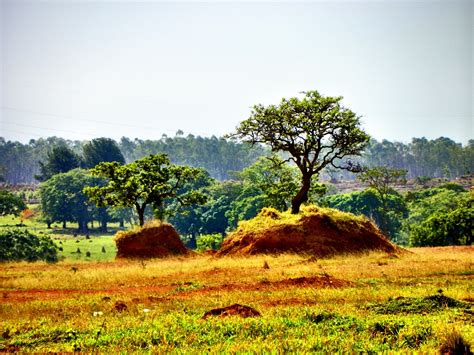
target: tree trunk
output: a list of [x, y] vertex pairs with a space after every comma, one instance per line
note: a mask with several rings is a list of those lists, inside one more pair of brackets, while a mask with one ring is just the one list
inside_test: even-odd
[[63, 229], [66, 229], [67, 228], [66, 221], [63, 221]]
[[87, 221], [85, 220], [79, 220], [78, 223], [78, 232], [81, 233], [86, 233], [88, 230]]
[[196, 249], [197, 245], [196, 234], [193, 230], [193, 232], [191, 232], [191, 237], [189, 241], [188, 245], [190, 249]]
[[122, 219], [120, 219], [119, 224], [120, 227], [123, 228], [124, 228], [124, 220]]
[[141, 227], [144, 225], [144, 221], [145, 205], [141, 206], [138, 204], [136, 204], [136, 208], [139, 219], [139, 223]]
[[302, 179], [302, 185], [299, 191], [292, 200], [292, 214], [297, 214], [299, 213], [301, 204], [307, 201], [308, 199], [308, 193], [310, 189], [311, 183], [311, 177], [313, 177], [309, 174], [303, 174]]
[[105, 218], [103, 221], [102, 219], [101, 226], [101, 232], [107, 233], [107, 221]]

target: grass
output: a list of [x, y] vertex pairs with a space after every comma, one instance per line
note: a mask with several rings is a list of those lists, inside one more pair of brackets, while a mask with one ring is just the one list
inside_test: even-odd
[[109, 224], [108, 233], [103, 233], [96, 229], [91, 229], [88, 235], [77, 233], [73, 223], [67, 223], [68, 228], [64, 229], [57, 223], [53, 224], [51, 229], [48, 229], [46, 224], [33, 217], [22, 221], [20, 217], [8, 216], [0, 216], [0, 228], [12, 228], [16, 227], [25, 228], [37, 234], [49, 235], [54, 241], [59, 249], [58, 255], [61, 260], [70, 261], [109, 261], [114, 260], [116, 253], [115, 243], [112, 238], [119, 229], [118, 224], [114, 223]]
[[[213, 258], [205, 255], [143, 261], [96, 261], [86, 262], [69, 258], [52, 265], [41, 263], [9, 263], [0, 265], [0, 350], [32, 352], [190, 352], [400, 352], [436, 353], [443, 347], [474, 344], [474, 328], [472, 322], [473, 293], [472, 272], [474, 264], [472, 247], [455, 248], [418, 248], [395, 259], [379, 253], [316, 260], [295, 255]], [[251, 306], [261, 313], [262, 317], [241, 319], [237, 317], [200, 319], [211, 308], [227, 306], [235, 303]], [[279, 282], [293, 277], [323, 276], [352, 281], [351, 287], [319, 288], [308, 285], [285, 285]], [[454, 300], [445, 306], [424, 302], [441, 296]], [[120, 312], [113, 307], [118, 300], [127, 304], [127, 310]], [[381, 312], [382, 307], [403, 307], [402, 312]], [[65, 237], [72, 249], [76, 246], [74, 237]], [[84, 238], [78, 244], [95, 245]], [[104, 236], [96, 240], [101, 241], [111, 237]]]
[[258, 232], [263, 230], [267, 230], [271, 226], [287, 225], [292, 226], [300, 226], [302, 218], [312, 215], [318, 215], [328, 218], [332, 223], [344, 228], [349, 224], [352, 229], [357, 227], [361, 224], [370, 222], [365, 216], [358, 216], [330, 208], [319, 207], [314, 205], [309, 205], [307, 206], [302, 206], [299, 215], [292, 214], [290, 210], [283, 212], [281, 212], [273, 208], [264, 208], [256, 217], [246, 221], [240, 221], [237, 228], [242, 231]]

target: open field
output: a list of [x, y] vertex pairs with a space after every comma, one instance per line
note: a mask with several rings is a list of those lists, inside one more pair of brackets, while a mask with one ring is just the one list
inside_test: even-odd
[[[458, 333], [467, 343], [474, 344], [473, 300], [474, 288], [474, 247], [447, 247], [443, 248], [419, 248], [398, 257], [375, 253], [361, 256], [349, 256], [318, 260], [302, 256], [289, 255], [240, 258], [214, 258], [208, 255], [160, 260], [91, 262], [67, 260], [51, 265], [40, 263], [12, 263], [0, 265], [0, 351], [85, 351], [89, 352], [148, 351], [307, 351], [410, 351], [435, 352]], [[250, 306], [261, 312], [261, 317], [241, 318], [236, 316], [200, 318], [211, 308], [227, 306], [235, 303]], [[125, 310], [118, 310], [120, 301], [127, 305]], [[262, 267], [267, 261], [269, 268]]]

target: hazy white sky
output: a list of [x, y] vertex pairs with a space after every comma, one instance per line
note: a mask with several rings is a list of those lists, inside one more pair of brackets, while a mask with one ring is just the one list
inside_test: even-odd
[[435, 138], [446, 136], [465, 143], [474, 137], [473, 104], [473, 0], [416, 1], [402, 0], [283, 2], [230, 2], [86, 1], [43, 1], [1, 0], [1, 96], [0, 136], [25, 142], [29, 139], [54, 135], [72, 139], [88, 139], [102, 136], [159, 139], [163, 133], [173, 135], [179, 129], [197, 135], [221, 135], [232, 131], [241, 120], [248, 118], [251, 105], [278, 103], [282, 97], [296, 96], [299, 92], [316, 89], [325, 95], [342, 95], [345, 105], [363, 117], [364, 128], [375, 138], [408, 142], [413, 137]]

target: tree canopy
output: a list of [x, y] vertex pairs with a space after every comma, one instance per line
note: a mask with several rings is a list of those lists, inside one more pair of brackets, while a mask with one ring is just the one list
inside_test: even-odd
[[39, 192], [43, 217], [48, 224], [55, 222], [63, 222], [64, 227], [66, 222], [77, 222], [79, 231], [84, 232], [88, 229], [87, 223], [93, 219], [94, 210], [94, 206], [89, 203], [87, 196], [83, 193], [83, 189], [90, 186], [99, 185], [102, 180], [92, 176], [85, 170], [78, 168], [65, 173], [55, 175], [40, 185]]
[[193, 181], [198, 180], [207, 173], [202, 169], [175, 165], [171, 163], [165, 154], [148, 156], [131, 163], [124, 165], [114, 162], [101, 163], [91, 170], [92, 175], [106, 178], [108, 182], [105, 186], [88, 187], [83, 191], [99, 206], [133, 207], [138, 214], [140, 226], [144, 225], [144, 216], [146, 207], [150, 205], [156, 210], [162, 209], [167, 199], [173, 199], [182, 205], [199, 204], [205, 202], [206, 198], [204, 194], [197, 190], [184, 189], [185, 186]]
[[89, 168], [93, 168], [98, 164], [102, 162], [117, 162], [120, 164], [125, 164], [125, 159], [117, 143], [113, 139], [107, 138], [98, 138], [90, 141], [83, 146], [83, 155], [84, 167]]
[[21, 212], [27, 208], [27, 207], [23, 200], [12, 192], [4, 190], [0, 190], [0, 216], [11, 215], [18, 216]]
[[328, 166], [343, 169], [352, 169], [350, 164], [339, 164], [342, 159], [351, 156], [360, 155], [369, 140], [369, 136], [361, 129], [359, 117], [341, 104], [342, 97], [324, 97], [316, 91], [308, 91], [302, 99], [297, 98], [283, 99], [279, 105], [254, 105], [250, 118], [240, 123], [235, 133], [230, 136], [252, 144], [264, 143], [268, 145], [273, 152], [282, 151], [289, 153], [291, 159], [301, 171], [301, 187], [292, 200], [292, 213], [298, 213], [302, 203], [307, 201], [312, 177]]
[[407, 171], [403, 169], [394, 169], [384, 166], [379, 166], [371, 168], [364, 168], [358, 177], [362, 182], [367, 184], [378, 196], [380, 204], [377, 208], [379, 216], [378, 222], [377, 223], [382, 231], [388, 235], [393, 235], [394, 231], [392, 227], [394, 218], [389, 215], [395, 214], [395, 220], [399, 220], [397, 215], [402, 215], [396, 211], [403, 211], [396, 205], [391, 204], [391, 200], [393, 200], [393, 196], [400, 195], [393, 189], [393, 185], [406, 182], [406, 177]]
[[79, 167], [81, 162], [80, 158], [75, 154], [73, 150], [65, 145], [61, 144], [56, 146], [55, 146], [47, 153], [46, 160], [43, 162], [40, 161], [39, 164], [40, 174], [35, 176], [36, 179], [40, 181], [45, 181], [52, 177], [53, 175], [67, 172], [71, 170]]

